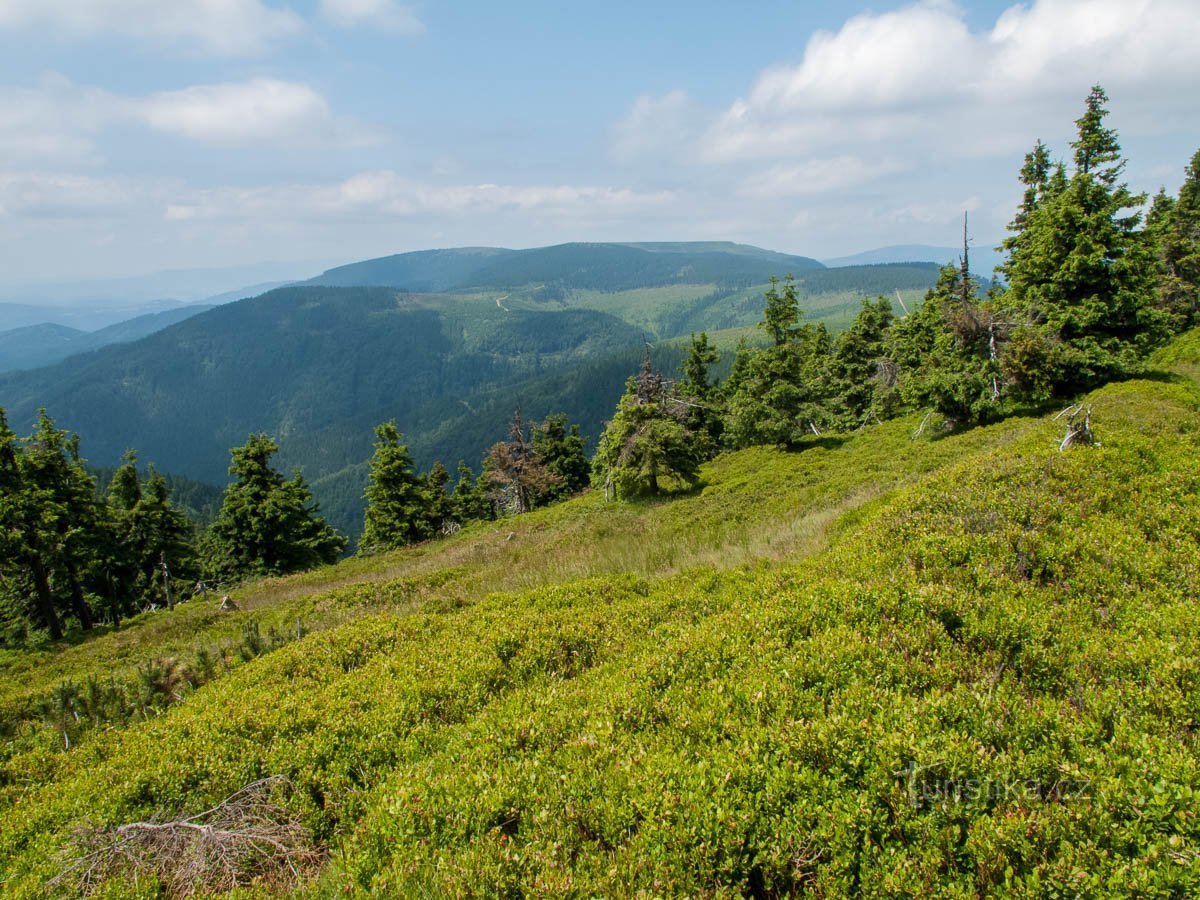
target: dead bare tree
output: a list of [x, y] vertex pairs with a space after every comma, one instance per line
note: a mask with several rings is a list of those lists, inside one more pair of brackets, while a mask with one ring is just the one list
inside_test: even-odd
[[1065, 434], [1059, 446], [1060, 453], [1074, 446], [1090, 446], [1097, 443], [1091, 427], [1090, 417], [1092, 409], [1091, 405], [1078, 404], [1066, 408], [1055, 417], [1054, 422], [1066, 418]]
[[83, 853], [67, 860], [66, 868], [49, 883], [50, 888], [67, 887], [87, 896], [116, 876], [156, 875], [172, 897], [188, 897], [200, 893], [225, 893], [254, 882], [269, 888], [285, 889], [315, 872], [325, 856], [296, 815], [283, 807], [279, 798], [295, 789], [284, 776], [272, 776], [247, 785], [212, 808], [195, 815], [168, 821], [139, 821], [111, 827], [81, 828], [75, 832], [76, 845]]

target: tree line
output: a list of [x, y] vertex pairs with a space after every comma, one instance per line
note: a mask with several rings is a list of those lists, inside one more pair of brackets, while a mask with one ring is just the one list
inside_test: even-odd
[[1192, 159], [1177, 198], [1160, 191], [1143, 218], [1144, 195], [1133, 194], [1121, 179], [1125, 166], [1116, 132], [1105, 124], [1107, 96], [1098, 85], [1088, 95], [1069, 163], [1054, 160], [1040, 140], [1026, 157], [1019, 177], [1025, 193], [1002, 247], [1007, 257], [985, 295], [970, 270], [965, 218], [963, 252], [958, 265], [947, 265], [919, 308], [898, 315], [889, 299], [866, 300], [850, 327], [836, 338], [823, 326], [803, 323], [794, 278], [770, 282], [761, 325], [766, 347], [739, 346], [727, 381], [710, 385], [706, 368], [718, 359], [704, 334], [694, 338], [681, 380], [669, 383], [647, 363], [628, 387], [599, 445], [594, 463], [596, 480], [616, 495], [656, 494], [665, 475], [684, 485], [696, 483], [700, 462], [720, 449], [766, 444], [790, 447], [827, 433], [854, 430], [913, 410], [928, 409], [949, 429], [986, 423], [1016, 411], [1071, 397], [1105, 382], [1139, 375], [1149, 352], [1173, 335], [1200, 324], [1200, 151]]
[[[1192, 159], [1177, 197], [1160, 191], [1143, 217], [1146, 198], [1128, 190], [1117, 133], [1105, 124], [1107, 96], [1095, 86], [1086, 100], [1069, 162], [1055, 161], [1040, 140], [1026, 156], [1019, 177], [1025, 193], [1003, 244], [1006, 259], [985, 293], [970, 270], [966, 223], [960, 264], [946, 266], [920, 306], [897, 311], [887, 297], [865, 301], [850, 327], [835, 337], [821, 324], [804, 323], [794, 278], [773, 279], [765, 295], [761, 344], [739, 343], [728, 378], [718, 384], [710, 374], [721, 358], [705, 333], [693, 337], [677, 380], [657, 372], [647, 351], [639, 374], [632, 376], [589, 461], [584, 435], [561, 414], [528, 424], [517, 407], [505, 439], [490, 447], [478, 475], [461, 461], [454, 481], [442, 463], [417, 473], [396, 421], [376, 426], [360, 552], [374, 553], [450, 534], [468, 523], [524, 513], [593, 486], [612, 498], [630, 498], [698, 484], [701, 464], [722, 450], [762, 444], [796, 447], [826, 434], [850, 432], [915, 410], [928, 409], [949, 429], [972, 426], [1078, 395], [1102, 383], [1139, 374], [1149, 353], [1172, 335], [1200, 324], [1200, 151]], [[68, 621], [86, 630], [99, 621], [116, 622], [150, 604], [171, 606], [186, 587], [289, 572], [336, 561], [348, 541], [325, 522], [301, 473], [286, 478], [270, 466], [276, 443], [261, 433], [232, 451], [231, 480], [212, 526], [200, 530], [171, 500], [165, 479], [152, 469], [142, 476], [131, 451], [102, 495], [79, 455], [79, 437], [58, 429], [43, 410], [31, 435], [18, 440], [0, 414], [0, 641], [41, 630], [57, 640]]]

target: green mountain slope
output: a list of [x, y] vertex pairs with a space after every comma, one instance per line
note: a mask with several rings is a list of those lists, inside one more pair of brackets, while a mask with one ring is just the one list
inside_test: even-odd
[[[423, 432], [460, 415], [480, 389], [509, 385], [587, 359], [602, 358], [620, 349], [642, 346], [643, 332], [612, 317], [592, 310], [502, 310], [492, 302], [401, 294], [389, 289], [282, 288], [255, 299], [222, 306], [133, 344], [107, 348], [49, 369], [0, 377], [0, 403], [21, 428], [45, 405], [62, 424], [87, 436], [85, 452], [93, 464], [114, 465], [129, 444], [162, 470], [223, 484], [230, 447], [242, 443], [249, 432], [266, 431], [281, 438], [283, 465], [300, 465], [313, 480], [369, 458], [373, 424], [394, 417], [406, 432]], [[502, 433], [503, 418], [487, 443], [413, 444], [425, 465], [435, 452], [456, 451], [476, 462], [481, 451]], [[361, 508], [336, 523], [347, 531], [357, 526]]]
[[422, 292], [460, 291], [472, 288], [512, 288], [530, 285], [612, 291], [680, 284], [734, 283], [743, 284], [765, 283], [771, 275], [823, 267], [815, 260], [727, 242], [636, 244], [575, 243], [517, 251], [494, 248], [464, 248], [412, 252], [346, 265], [328, 271], [307, 283], [325, 286], [387, 286]]
[[[898, 421], [789, 454], [760, 449], [722, 457], [708, 467], [701, 491], [656, 503], [607, 505], [595, 493], [507, 523], [477, 525], [452, 539], [247, 588], [231, 616], [198, 602], [75, 647], [0, 658], [10, 739], [0, 774], [0, 876], [12, 896], [44, 896], [51, 877], [66, 895], [80, 887], [69, 861], [108, 827], [199, 812], [266, 775], [288, 779], [277, 801], [308, 830], [288, 839], [327, 854], [319, 870], [268, 872], [307, 895], [788, 895], [808, 890], [827, 896], [1191, 896], [1200, 888], [1199, 751], [1200, 623], [1194, 612], [1200, 585], [1200, 333], [1192, 332], [1159, 357], [1157, 377], [1106, 387], [1087, 398], [1101, 446], [1059, 452], [1060, 421], [1028, 418], [931, 440], [911, 438], [916, 420]], [[81, 720], [31, 717], [34, 692], [97, 672], [127, 678], [148, 651], [187, 663], [196, 647], [230, 646], [230, 668], [193, 692], [180, 677], [179, 699], [157, 714], [96, 728]], [[320, 631], [239, 663], [233, 649], [249, 622], [286, 629], [299, 615]], [[141, 892], [180, 868], [171, 858], [138, 877]], [[116, 865], [106, 872], [129, 883], [133, 873]]]
[[[485, 450], [500, 437], [517, 401], [531, 419], [564, 411], [594, 439], [599, 433], [649, 340], [665, 342], [692, 332], [750, 328], [760, 319], [767, 278], [795, 270], [802, 302], [811, 317], [836, 328], [850, 321], [863, 296], [900, 291], [906, 302], [920, 296], [937, 278], [930, 265], [827, 270], [810, 260], [734, 244], [641, 244], [572, 244], [527, 251], [469, 248], [404, 254], [333, 269], [307, 285], [292, 285], [212, 310], [136, 342], [110, 347], [40, 370], [0, 376], [0, 403], [20, 431], [44, 405], [61, 425], [83, 435], [83, 452], [94, 465], [113, 466], [130, 446], [161, 470], [216, 485], [225, 482], [229, 448], [243, 443], [250, 432], [266, 431], [280, 441], [282, 466], [302, 468], [331, 523], [353, 537], [361, 527], [365, 478], [374, 424], [396, 418], [420, 468], [464, 459], [476, 467]], [[658, 366], [674, 373], [680, 358], [678, 349], [655, 349]], [[444, 290], [438, 294], [400, 291], [405, 285]]]
[[308, 284], [320, 286], [389, 286], [417, 292], [440, 292], [454, 289], [467, 283], [474, 273], [497, 258], [514, 252], [499, 248], [457, 248], [440, 250], [417, 251], [353, 263], [331, 269], [309, 280]]
[[71, 355], [73, 346], [80, 339], [86, 337], [87, 332], [66, 326], [50, 323], [41, 323], [0, 332], [0, 372], [36, 367], [56, 362]]

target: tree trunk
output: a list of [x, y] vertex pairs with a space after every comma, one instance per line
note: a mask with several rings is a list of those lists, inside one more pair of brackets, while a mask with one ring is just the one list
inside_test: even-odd
[[31, 559], [30, 566], [33, 575], [38, 613], [53, 640], [60, 640], [63, 634], [60, 622], [54, 606], [53, 598], [50, 590], [48, 573], [41, 559], [35, 556]]
[[84, 631], [93, 629], [94, 623], [92, 612], [84, 596], [78, 576], [73, 565], [67, 565], [67, 571], [72, 611], [78, 619]]

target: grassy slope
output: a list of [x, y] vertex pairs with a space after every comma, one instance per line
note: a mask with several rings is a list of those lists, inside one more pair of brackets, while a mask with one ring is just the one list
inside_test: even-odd
[[[1196, 385], [1200, 339], [1195, 333], [1162, 358], [1180, 377], [1115, 385], [1096, 393], [1094, 420], [1104, 447], [1057, 454], [1055, 423], [1023, 419], [941, 440], [910, 442], [905, 421], [792, 456], [756, 449], [710, 466], [704, 492], [669, 503], [608, 507], [595, 495], [453, 540], [250, 588], [242, 598], [251, 611], [223, 620], [196, 606], [37, 660], [5, 660], [6, 711], [59, 678], [109, 666], [154, 628], [172, 651], [231, 632], [240, 616], [344, 622], [233, 670], [151, 721], [92, 734], [68, 755], [35, 730], [5, 764], [0, 863], [16, 894], [36, 892], [81, 817], [110, 822], [203, 806], [264, 773], [287, 772], [301, 787], [305, 819], [335, 850], [317, 891], [494, 893], [498, 887], [551, 894], [786, 892], [813, 884], [828, 893], [916, 894], [1194, 892], [1200, 884], [1200, 826], [1193, 811], [1200, 778], [1195, 732], [1200, 716], [1200, 636], [1193, 605], [1200, 588], [1200, 399]], [[1054, 799], [1086, 783], [1085, 797]]]

